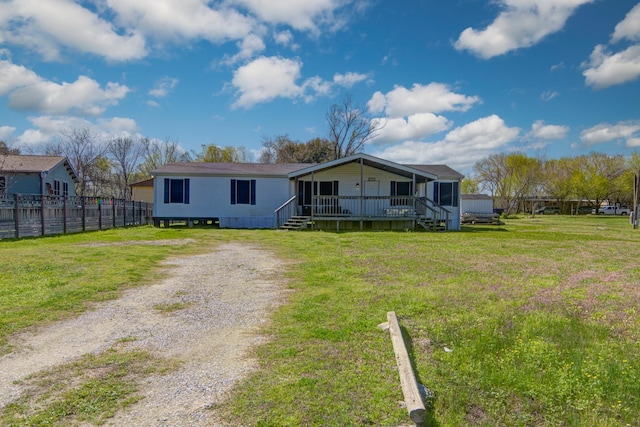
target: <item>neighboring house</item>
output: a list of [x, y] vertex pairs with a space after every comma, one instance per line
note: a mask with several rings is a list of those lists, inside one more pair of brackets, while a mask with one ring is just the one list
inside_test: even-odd
[[14, 155], [0, 155], [0, 194], [32, 194], [58, 196], [76, 196], [76, 185], [79, 181], [70, 163], [66, 157], [58, 156]]
[[145, 180], [140, 181], [130, 184], [132, 197], [132, 200], [145, 202], [150, 203], [154, 203], [154, 195], [153, 190], [154, 182], [154, 178], [150, 178]]
[[403, 165], [364, 154], [356, 155], [321, 164], [204, 163], [200, 162], [170, 163], [154, 170], [154, 224], [176, 220], [187, 221], [218, 221], [221, 228], [275, 228], [296, 223], [303, 226], [309, 223], [320, 229], [414, 229], [417, 225], [430, 229], [459, 229], [460, 217], [460, 183], [463, 175], [444, 165]]

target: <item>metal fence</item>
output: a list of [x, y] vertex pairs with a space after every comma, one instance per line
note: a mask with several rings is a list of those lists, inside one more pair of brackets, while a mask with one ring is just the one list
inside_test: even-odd
[[0, 239], [51, 235], [132, 226], [151, 224], [153, 204], [149, 203], [110, 198], [74, 196], [57, 196], [25, 194], [0, 195]]

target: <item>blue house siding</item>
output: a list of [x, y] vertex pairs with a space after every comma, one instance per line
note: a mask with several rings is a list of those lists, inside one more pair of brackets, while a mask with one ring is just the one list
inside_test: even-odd
[[27, 194], [64, 195], [75, 196], [77, 178], [67, 159], [59, 156], [32, 156], [10, 155], [0, 157], [0, 177], [3, 177], [5, 194]]

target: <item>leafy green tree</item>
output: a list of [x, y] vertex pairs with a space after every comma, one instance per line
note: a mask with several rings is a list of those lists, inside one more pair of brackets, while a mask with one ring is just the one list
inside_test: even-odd
[[572, 158], [565, 157], [560, 159], [554, 159], [546, 160], [542, 165], [542, 170], [540, 182], [541, 190], [545, 196], [549, 196], [556, 200], [562, 211], [566, 211], [565, 207], [567, 202], [572, 198], [576, 196], [576, 192], [572, 184], [572, 177], [573, 171], [576, 166], [576, 161]]
[[621, 186], [622, 179], [625, 169], [625, 158], [621, 155], [617, 155], [613, 156], [602, 153], [593, 152], [588, 155], [579, 156], [575, 158], [575, 166], [571, 180], [577, 195], [582, 198], [592, 200], [595, 206], [600, 206], [603, 201], [615, 202], [623, 193]]
[[195, 154], [195, 160], [201, 162], [224, 163], [240, 163], [246, 161], [246, 150], [242, 147], [238, 148], [230, 146], [224, 147], [220, 147], [214, 144], [210, 144], [206, 145], [202, 145], [202, 152]]
[[260, 156], [260, 163], [320, 163], [329, 161], [333, 159], [333, 146], [327, 139], [316, 138], [304, 143], [291, 140], [287, 135], [281, 135], [274, 138], [263, 138], [263, 149]]
[[476, 194], [480, 192], [480, 183], [477, 179], [465, 177], [462, 181], [461, 184], [461, 193], [464, 194]]
[[521, 153], [496, 153], [474, 164], [474, 170], [483, 189], [489, 190], [494, 198], [507, 214], [517, 211], [523, 204], [525, 198], [530, 197], [532, 192], [536, 190], [541, 174], [541, 161], [527, 156]]

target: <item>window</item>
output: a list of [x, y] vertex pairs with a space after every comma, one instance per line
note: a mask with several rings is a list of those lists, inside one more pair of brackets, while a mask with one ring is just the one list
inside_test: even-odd
[[439, 204], [445, 206], [450, 206], [457, 207], [459, 202], [459, 182], [434, 182], [434, 201]]
[[190, 179], [174, 179], [164, 178], [164, 203], [180, 203], [189, 204], [189, 189]]
[[67, 182], [63, 182], [62, 185], [63, 190], [62, 195], [64, 196], [68, 196], [69, 194], [69, 187]]
[[58, 180], [54, 180], [53, 193], [55, 196], [59, 196], [60, 194], [60, 181]]
[[391, 201], [391, 206], [405, 205], [412, 205], [411, 197], [392, 197], [395, 196], [412, 196], [413, 192], [413, 182], [409, 181], [401, 182], [391, 181], [391, 185], [390, 194], [392, 196]]
[[231, 204], [245, 204], [256, 205], [256, 180], [241, 180], [231, 179]]
[[7, 190], [6, 185], [6, 177], [4, 176], [0, 176], [0, 194], [4, 194], [6, 191]]

